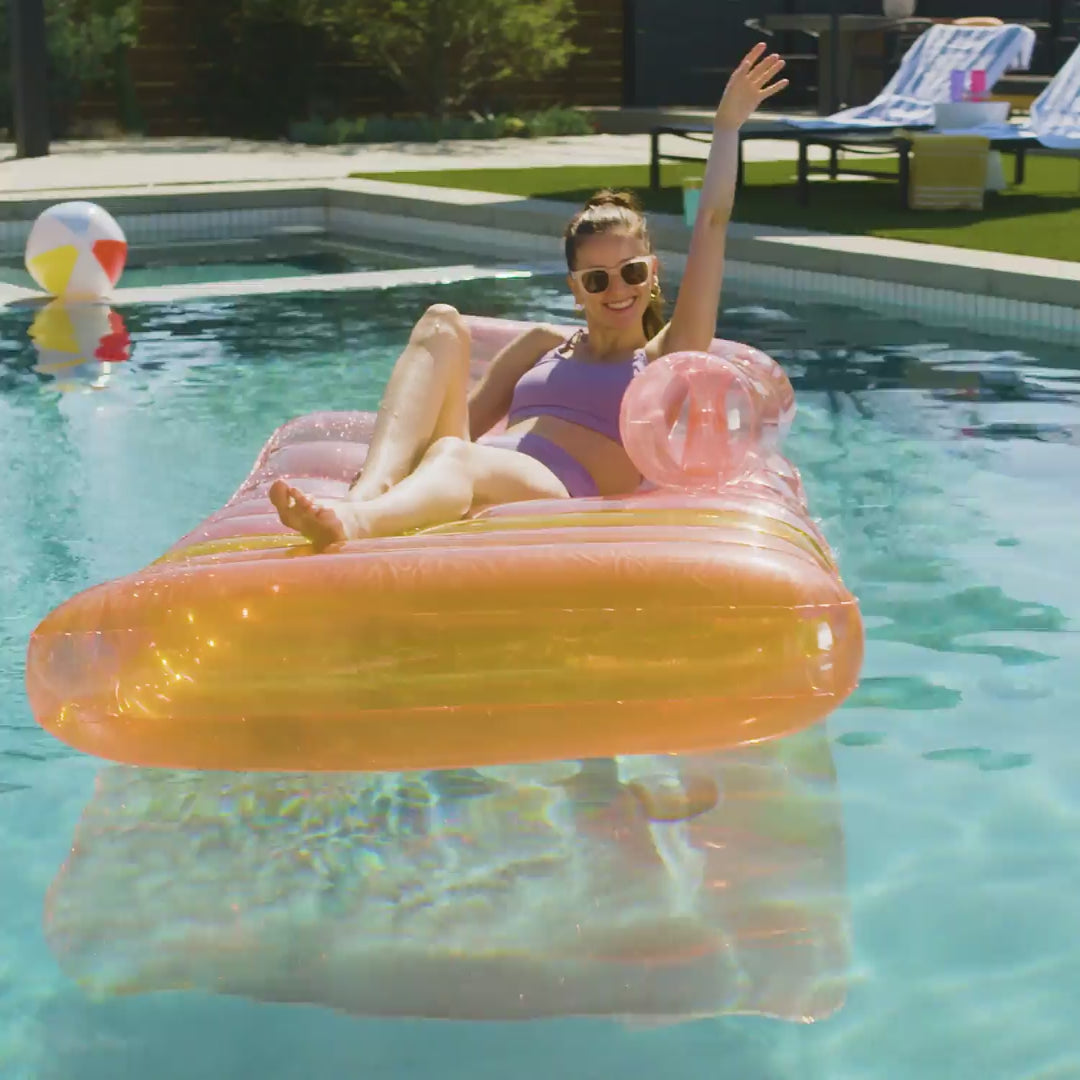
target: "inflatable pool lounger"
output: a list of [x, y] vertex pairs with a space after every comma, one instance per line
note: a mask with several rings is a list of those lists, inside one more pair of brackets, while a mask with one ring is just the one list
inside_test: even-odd
[[[272, 481], [283, 476], [313, 495], [342, 495], [362, 464], [374, 417], [363, 413], [322, 413], [299, 418], [276, 430], [230, 501], [147, 568], [76, 595], [49, 615], [31, 635], [26, 682], [34, 716], [54, 735], [80, 750], [123, 763], [193, 769], [304, 770], [426, 769], [625, 754], [692, 752], [760, 742], [820, 721], [853, 690], [862, 660], [863, 632], [859, 610], [806, 506], [797, 471], [774, 451], [762, 454], [753, 469], [710, 492], [657, 488], [626, 497], [534, 501], [490, 507], [467, 520], [410, 535], [339, 543], [320, 553], [281, 525], [266, 495]], [[794, 403], [789, 382], [775, 362], [746, 346], [716, 341], [713, 351], [744, 365], [755, 379], [778, 428], [789, 422]], [[483, 361], [525, 324], [473, 319], [474, 353]]]

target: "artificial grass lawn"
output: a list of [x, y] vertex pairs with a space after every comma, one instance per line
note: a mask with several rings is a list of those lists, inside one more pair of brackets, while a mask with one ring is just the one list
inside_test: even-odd
[[[896, 179], [812, 181], [810, 206], [800, 206], [795, 193], [795, 161], [746, 163], [746, 184], [737, 197], [734, 221], [847, 234], [860, 234], [1080, 262], [1080, 159], [1028, 156], [1025, 184], [987, 195], [984, 211], [913, 211], [900, 208]], [[542, 168], [355, 173], [355, 177], [555, 199], [580, 204], [597, 189], [606, 186], [636, 190], [647, 210], [682, 214], [682, 178], [702, 175], [702, 168], [694, 163], [663, 163], [659, 193], [648, 190], [648, 166], [591, 166]], [[896, 172], [896, 158], [881, 158], [859, 164]], [[1005, 177], [1012, 177], [1012, 158], [1005, 156]]]

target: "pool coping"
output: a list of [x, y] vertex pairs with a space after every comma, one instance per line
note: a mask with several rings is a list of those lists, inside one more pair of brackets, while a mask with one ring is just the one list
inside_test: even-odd
[[[1025, 301], [1080, 307], [1080, 263], [864, 236], [830, 234], [772, 226], [735, 223], [728, 226], [727, 256], [739, 261]], [[373, 180], [355, 181], [325, 186], [328, 204], [458, 224], [468, 224], [553, 237], [560, 248], [562, 231], [571, 212], [566, 202]], [[657, 249], [686, 254], [691, 234], [680, 215], [649, 213], [650, 232]]]
[[[918, 307], [923, 293], [936, 290], [955, 298], [970, 297], [970, 317], [992, 314], [1005, 321], [1024, 318], [1024, 305], [1033, 305], [1071, 337], [1080, 333], [1080, 263], [873, 237], [829, 234], [771, 226], [733, 223], [728, 228], [727, 257], [734, 271], [749, 268], [756, 287], [797, 287], [800, 283], [825, 296], [833, 287], [838, 299]], [[556, 261], [561, 257], [562, 232], [571, 210], [566, 202], [487, 192], [358, 178], [333, 181], [174, 185], [170, 187], [89, 189], [78, 196], [98, 202], [119, 218], [272, 210], [304, 212], [318, 216], [329, 234], [341, 226], [458, 251], [469, 251], [471, 246], [511, 258]], [[653, 245], [678, 268], [688, 250], [690, 233], [680, 215], [649, 213]], [[28, 228], [36, 215], [56, 201], [44, 193], [35, 198], [0, 196], [0, 228]], [[29, 298], [15, 295], [12, 286], [0, 286], [0, 305]], [[905, 298], [891, 295], [888, 286], [900, 286]], [[993, 300], [1011, 302], [995, 311]]]

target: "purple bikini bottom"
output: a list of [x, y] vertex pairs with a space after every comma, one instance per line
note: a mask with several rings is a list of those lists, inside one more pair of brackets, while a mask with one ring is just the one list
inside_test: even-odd
[[596, 496], [598, 491], [595, 481], [589, 472], [566, 450], [544, 437], [529, 431], [521, 434], [507, 433], [483, 436], [477, 441], [481, 444], [514, 450], [528, 455], [547, 467], [563, 484], [570, 496], [575, 498]]

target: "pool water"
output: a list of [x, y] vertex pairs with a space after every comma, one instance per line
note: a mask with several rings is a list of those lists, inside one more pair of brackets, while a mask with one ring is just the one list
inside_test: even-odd
[[[762, 304], [760, 297], [729, 295], [720, 332], [770, 351], [792, 375], [800, 410], [787, 447], [867, 622], [863, 683], [846, 705], [806, 737], [836, 770], [818, 770], [782, 826], [838, 829], [844, 850], [806, 859], [778, 906], [833, 914], [851, 949], [840, 1009], [810, 1025], [739, 1015], [654, 1027], [605, 1018], [458, 1024], [349, 1015], [318, 1004], [354, 993], [347, 964], [337, 971], [346, 985], [305, 986], [300, 976], [312, 948], [348, 953], [376, 915], [352, 906], [359, 833], [340, 809], [281, 824], [296, 782], [116, 769], [68, 750], [33, 724], [21, 685], [25, 642], [36, 622], [75, 591], [145, 565], [232, 494], [270, 430], [298, 412], [375, 406], [397, 351], [431, 291], [402, 288], [377, 292], [242, 298], [122, 309], [133, 346], [129, 360], [61, 379], [39, 371], [26, 311], [0, 310], [0, 703], [0, 1077], [23, 1080], [225, 1077], [548, 1078], [646, 1078], [1051, 1080], [1080, 1077], [1080, 947], [1076, 898], [1080, 889], [1080, 645], [1080, 580], [1070, 562], [1080, 548], [1080, 367], [1071, 352], [820, 304]], [[572, 311], [556, 278], [440, 285], [439, 298], [476, 313], [567, 321]], [[263, 928], [289, 913], [271, 946], [208, 930], [216, 894], [241, 895]], [[241, 997], [196, 990], [116, 996], [100, 988], [151, 989], [180, 981], [162, 957], [179, 957], [247, 985]], [[514, 895], [533, 916], [515, 918], [504, 904], [490, 932], [528, 942], [541, 932], [537, 913], [566, 912], [572, 901], [536, 887]], [[398, 833], [409, 833], [408, 815], [451, 781], [428, 777], [419, 796], [395, 795]], [[284, 885], [274, 874], [283, 849], [308, 860]], [[542, 861], [556, 840], [534, 831], [517, 839]], [[368, 798], [371, 778], [352, 778], [349, 799]], [[328, 793], [325, 778], [306, 789], [309, 809]], [[334, 850], [353, 870], [326, 869]], [[78, 831], [78, 845], [65, 876], [58, 876]], [[738, 867], [731, 865], [732, 888], [746, 888]]]
[[[128, 262], [118, 286], [122, 289], [362, 272], [438, 265], [445, 261], [445, 255], [420, 248], [396, 244], [392, 248], [372, 241], [354, 244], [286, 236], [275, 240], [226, 242], [211, 246], [203, 244], [171, 245], [165, 249], [132, 249]], [[0, 259], [0, 284], [9, 284], [36, 290], [36, 285], [24, 268], [22, 259], [10, 256]]]

